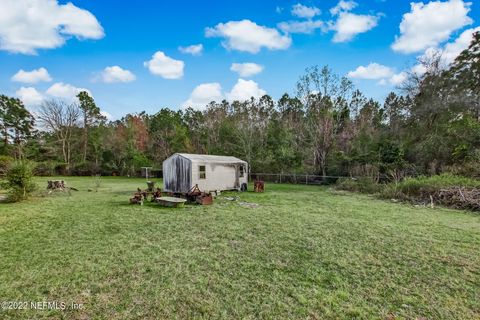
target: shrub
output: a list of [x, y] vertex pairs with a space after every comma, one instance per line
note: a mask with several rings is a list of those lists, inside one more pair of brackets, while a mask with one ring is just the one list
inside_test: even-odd
[[54, 168], [54, 171], [55, 175], [67, 175], [68, 171], [68, 165], [65, 163], [57, 163]]
[[25, 199], [35, 190], [36, 186], [33, 180], [33, 170], [34, 166], [31, 162], [23, 161], [17, 161], [19, 162], [14, 162], [8, 167], [6, 175], [6, 181], [3, 186], [8, 190], [8, 200], [11, 202], [17, 202]]
[[377, 193], [381, 191], [382, 185], [376, 182], [375, 178], [369, 177], [361, 177], [357, 178], [341, 178], [337, 180], [336, 189], [357, 192], [372, 194]]
[[0, 155], [0, 176], [4, 176], [6, 174], [8, 167], [14, 160], [13, 158], [8, 156], [2, 155]]
[[46, 161], [44, 162], [37, 162], [36, 166], [34, 171], [35, 175], [40, 176], [51, 176], [55, 175], [55, 169], [56, 163], [51, 161]]
[[94, 177], [93, 175], [94, 183], [95, 192], [98, 192], [98, 190], [101, 186], [101, 176], [99, 175], [95, 175]]
[[92, 165], [90, 163], [86, 162], [82, 162], [74, 165], [70, 170], [69, 174], [75, 176], [91, 176], [93, 173]]
[[446, 172], [450, 173], [454, 175], [458, 175], [475, 178], [480, 178], [480, 160], [476, 161], [471, 161], [460, 164], [457, 164], [443, 168], [443, 171]]
[[365, 164], [361, 165], [355, 165], [351, 168], [349, 172], [352, 177], [364, 178], [368, 178], [375, 183], [379, 181], [380, 175], [380, 171], [378, 167], [374, 165], [368, 164]]

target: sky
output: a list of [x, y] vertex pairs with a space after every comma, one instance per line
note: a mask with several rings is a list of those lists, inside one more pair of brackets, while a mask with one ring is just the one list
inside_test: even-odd
[[42, 101], [53, 98], [75, 101], [75, 94], [81, 90], [88, 90], [104, 113], [113, 120], [126, 114], [144, 111], [154, 113], [163, 107], [179, 109], [191, 106], [200, 110], [211, 100], [242, 100], [267, 94], [278, 100], [284, 93], [295, 94], [295, 83], [307, 67], [328, 65], [335, 73], [349, 77], [366, 96], [381, 100], [401, 83], [408, 71], [421, 73], [425, 71], [417, 62], [418, 58], [440, 50], [447, 65], [468, 45], [474, 31], [480, 31], [480, 1], [447, 0], [415, 2], [399, 0], [340, 0], [270, 1], [266, 0], [220, 1], [162, 1], [74, 0], [70, 2], [53, 0], [0, 0], [0, 93], [21, 98], [29, 109], [35, 110]]

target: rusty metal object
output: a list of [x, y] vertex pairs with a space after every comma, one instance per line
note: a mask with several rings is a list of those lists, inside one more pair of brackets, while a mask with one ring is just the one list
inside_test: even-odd
[[134, 196], [130, 198], [130, 204], [138, 204], [143, 205], [143, 197], [142, 193], [137, 191], [132, 195]]
[[197, 184], [195, 186], [191, 188], [187, 194], [187, 200], [192, 203], [195, 203], [203, 205], [209, 205], [213, 204], [213, 196], [209, 193], [202, 192], [199, 188]]
[[254, 192], [264, 192], [265, 188], [265, 184], [264, 181], [258, 180], [254, 182]]
[[147, 183], [147, 189], [149, 192], [153, 192], [154, 190], [155, 182], [153, 181], [149, 181], [145, 182]]
[[202, 193], [198, 186], [198, 184], [194, 184], [196, 185], [190, 189], [187, 194], [189, 196], [194, 196], [201, 195]]
[[200, 195], [196, 197], [196, 203], [203, 205], [209, 205], [213, 204], [213, 196], [210, 194], [203, 194], [205, 195]]
[[157, 190], [152, 193], [151, 202], [155, 202], [156, 199], [162, 197], [162, 190], [160, 188], [156, 188], [156, 189]]

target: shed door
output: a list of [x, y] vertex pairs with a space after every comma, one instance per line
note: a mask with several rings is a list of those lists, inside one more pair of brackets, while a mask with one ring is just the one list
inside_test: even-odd
[[163, 165], [164, 173], [164, 185], [166, 190], [179, 193], [188, 192], [191, 187], [191, 161], [180, 156], [176, 156]]
[[176, 160], [175, 171], [176, 169], [176, 184], [175, 188], [176, 192], [188, 192], [191, 187], [191, 163], [188, 159], [186, 162], [183, 158], [179, 157]]

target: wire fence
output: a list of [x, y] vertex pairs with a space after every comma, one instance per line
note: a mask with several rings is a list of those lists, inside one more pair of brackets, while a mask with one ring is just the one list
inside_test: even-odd
[[252, 181], [259, 180], [272, 183], [286, 183], [295, 184], [318, 185], [326, 185], [333, 184], [340, 178], [349, 178], [351, 177], [333, 176], [328, 176], [308, 174], [282, 173], [275, 174], [273, 173], [250, 173], [250, 180]]

